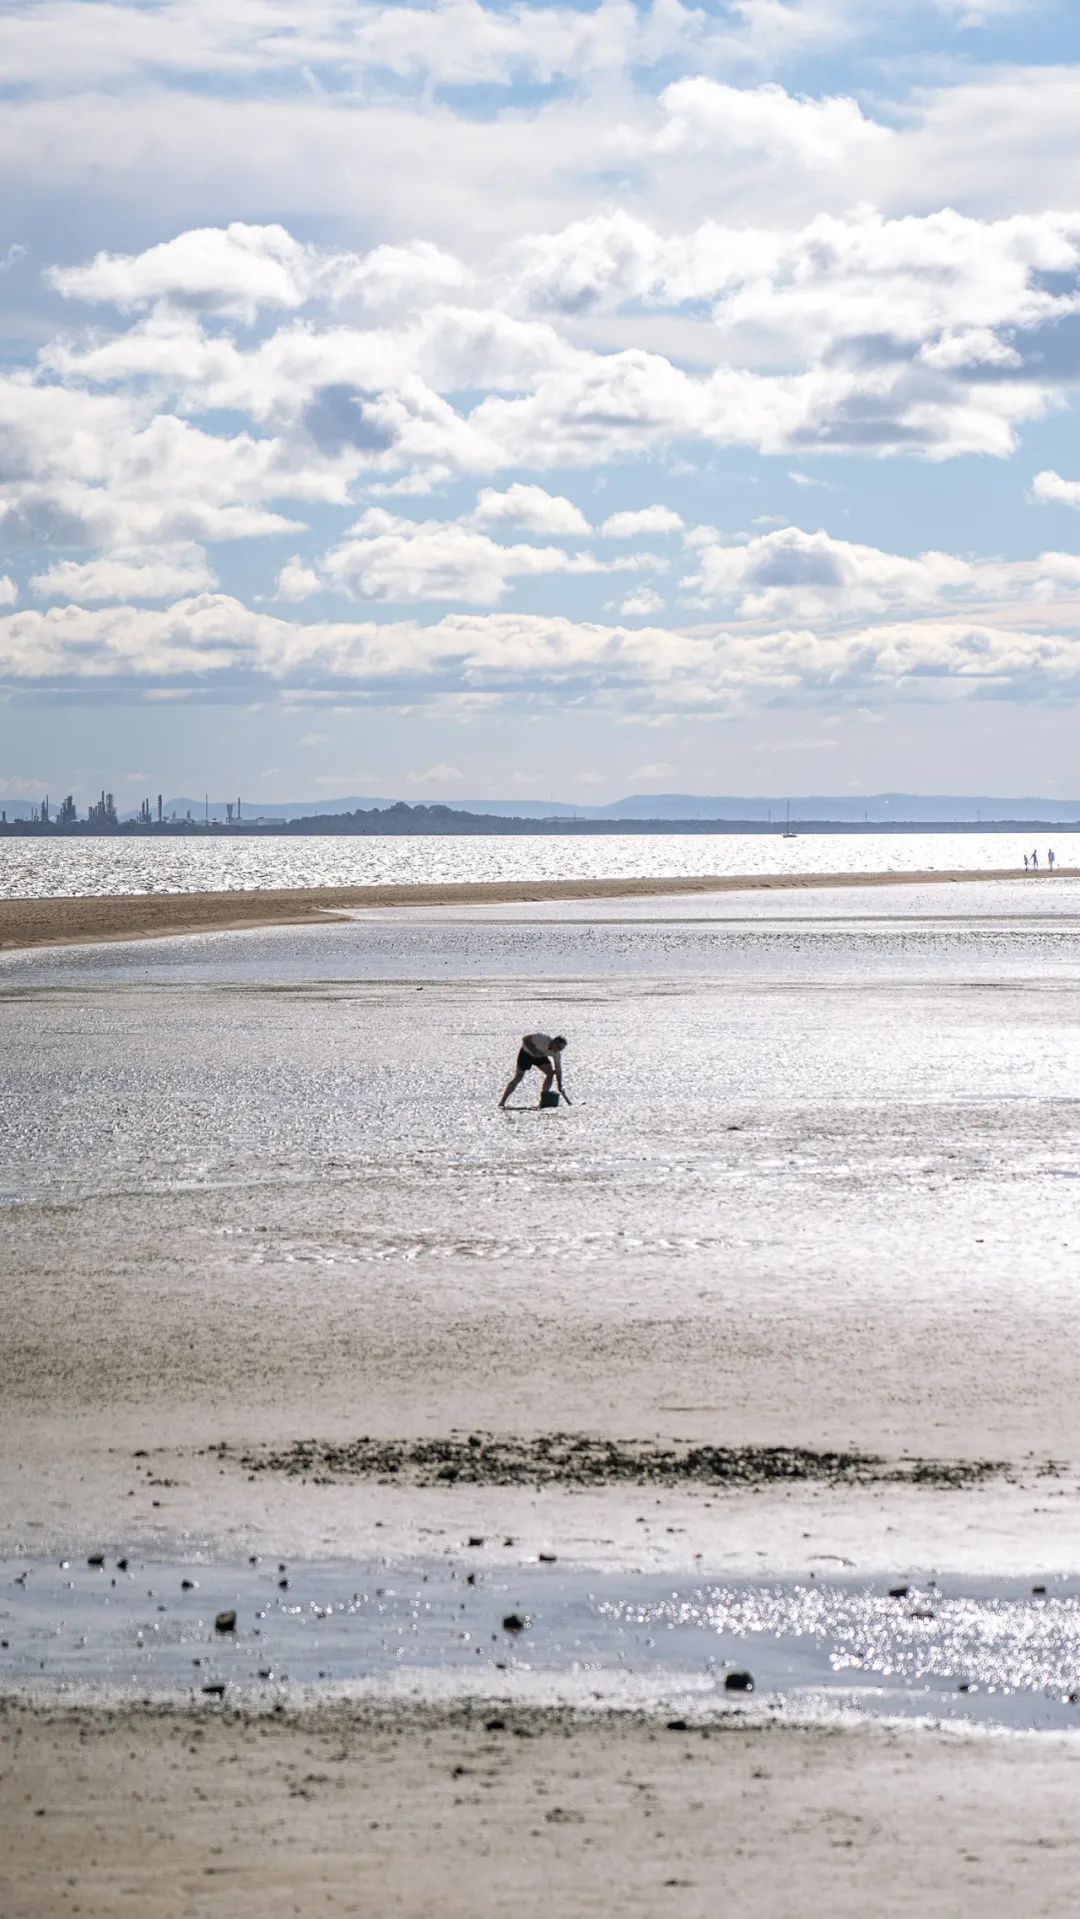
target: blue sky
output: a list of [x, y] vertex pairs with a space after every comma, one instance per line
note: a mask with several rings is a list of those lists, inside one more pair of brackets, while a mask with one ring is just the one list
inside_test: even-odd
[[367, 0], [24, 0], [0, 7], [0, 302], [0, 796], [203, 791], [264, 797], [614, 797], [629, 790], [1080, 792], [1073, 747], [1080, 676], [1080, 455], [1075, 436], [1080, 336], [1080, 20], [1062, 0], [803, 0], [505, 5]]

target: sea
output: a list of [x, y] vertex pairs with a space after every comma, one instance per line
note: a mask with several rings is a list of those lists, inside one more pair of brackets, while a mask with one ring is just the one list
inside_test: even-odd
[[[0, 839], [0, 898], [66, 897], [290, 888], [684, 876], [746, 876], [1023, 870], [1024, 857], [1037, 850], [1040, 867], [1046, 866], [1050, 843], [1006, 832], [805, 834], [788, 839], [779, 831], [770, 834], [612, 835], [574, 838], [546, 835], [478, 837], [210, 837], [204, 838]], [[1080, 832], [1063, 830], [1051, 841], [1059, 864], [1067, 868], [1080, 862]]]

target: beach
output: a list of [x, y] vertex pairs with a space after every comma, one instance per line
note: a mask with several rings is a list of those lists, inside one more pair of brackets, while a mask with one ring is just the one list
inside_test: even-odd
[[[721, 1875], [736, 1910], [772, 1919], [801, 1871], [830, 1910], [955, 1912], [1016, 1873], [1015, 1911], [1070, 1911], [1073, 1733], [1006, 1730], [1027, 1698], [1071, 1725], [1062, 1655], [1043, 1614], [1043, 1679], [1017, 1671], [963, 1694], [950, 1646], [1011, 1606], [1021, 1645], [1035, 1585], [1072, 1621], [1080, 1432], [1075, 1381], [1079, 1041], [1074, 882], [895, 880], [874, 885], [557, 887], [339, 901], [340, 919], [176, 934], [186, 898], [123, 901], [163, 910], [153, 939], [11, 950], [2, 963], [3, 1097], [10, 1124], [0, 1189], [7, 1325], [0, 1363], [7, 1708], [0, 1724], [14, 1848], [5, 1912], [288, 1910], [317, 1856], [320, 1910], [361, 1910], [377, 1874], [402, 1912], [426, 1911], [432, 1885], [453, 1885], [451, 1911], [535, 1910], [551, 1881], [567, 1910], [705, 1912]], [[221, 1673], [225, 1704], [157, 1676], [150, 1625], [205, 1659], [177, 1609], [181, 1568], [204, 1590], [249, 1555], [290, 1583], [272, 1604], [325, 1612], [316, 1571], [331, 1561], [368, 1584], [460, 1580], [462, 1592], [520, 1597], [541, 1636], [507, 1654], [484, 1627], [466, 1697], [447, 1701], [414, 1650], [392, 1691], [338, 1646], [327, 1685], [266, 1695], [242, 1646]], [[545, 1568], [586, 1622], [590, 1579], [628, 1603], [658, 1577], [685, 1593], [705, 1582], [870, 1582], [930, 1596], [900, 1603], [904, 1658], [928, 1639], [919, 1690], [841, 1700], [825, 1654], [813, 1682], [733, 1702], [690, 1659], [628, 1638], [623, 1672], [571, 1662], [544, 1595]], [[114, 1607], [140, 1604], [137, 1696], [96, 1691], [97, 1613], [73, 1611], [100, 1554]], [[568, 1110], [496, 1109], [519, 1031], [568, 1031]], [[727, 1625], [716, 1638], [721, 1659], [764, 1662], [769, 1643]], [[120, 1827], [105, 1782], [145, 1778]], [[867, 1724], [891, 1700], [939, 1729]], [[44, 1830], [50, 1846], [46, 1904], [27, 1904]], [[21, 1595], [72, 1567], [24, 1628]], [[910, 1845], [912, 1820], [940, 1795], [940, 1832]], [[169, 1863], [152, 1896], [141, 1860], [150, 1842]], [[524, 1736], [483, 1733], [489, 1703]], [[233, 1602], [253, 1621], [260, 1610], [237, 1572]], [[278, 1851], [269, 1884], [255, 1831]], [[87, 923], [115, 902], [71, 902]]]
[[914, 1909], [941, 1919], [972, 1911], [1060, 1916], [1074, 1909], [1080, 1846], [1074, 1826], [1078, 1756], [1056, 1744], [1015, 1749], [921, 1733], [733, 1729], [703, 1735], [625, 1716], [405, 1709], [390, 1713], [346, 1707], [263, 1719], [134, 1708], [120, 1713], [4, 1712], [0, 1722], [8, 1763], [0, 1783], [8, 1919], [167, 1915], [391, 1912], [412, 1919], [438, 1910], [458, 1919], [479, 1913], [667, 1914], [703, 1919], [720, 1909], [770, 1919], [800, 1910], [897, 1919]]

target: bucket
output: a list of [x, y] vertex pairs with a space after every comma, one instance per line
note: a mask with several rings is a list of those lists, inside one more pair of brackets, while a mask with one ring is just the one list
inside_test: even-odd
[[557, 1090], [552, 1089], [541, 1093], [540, 1104], [541, 1108], [546, 1109], [550, 1109], [557, 1108], [560, 1103], [560, 1095]]

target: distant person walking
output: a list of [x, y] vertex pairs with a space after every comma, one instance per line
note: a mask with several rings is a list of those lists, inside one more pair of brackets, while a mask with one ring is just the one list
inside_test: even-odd
[[1049, 848], [1047, 857], [1049, 870], [1053, 872], [1055, 865], [1056, 856], [1053, 847]]
[[1031, 865], [1033, 870], [1038, 870], [1038, 857], [1037, 850], [1033, 850], [1031, 857]]
[[1027, 873], [1029, 869], [1029, 859], [1027, 854], [1025, 853], [1023, 857], [1024, 869]]
[[560, 1096], [570, 1104], [562, 1079], [561, 1056], [567, 1044], [566, 1038], [562, 1036], [551, 1037], [543, 1033], [531, 1033], [523, 1037], [519, 1050], [514, 1074], [505, 1089], [498, 1104], [503, 1108], [510, 1096], [533, 1067], [544, 1074], [539, 1103], [543, 1105], [545, 1096], [550, 1091], [553, 1081], [557, 1082]]

